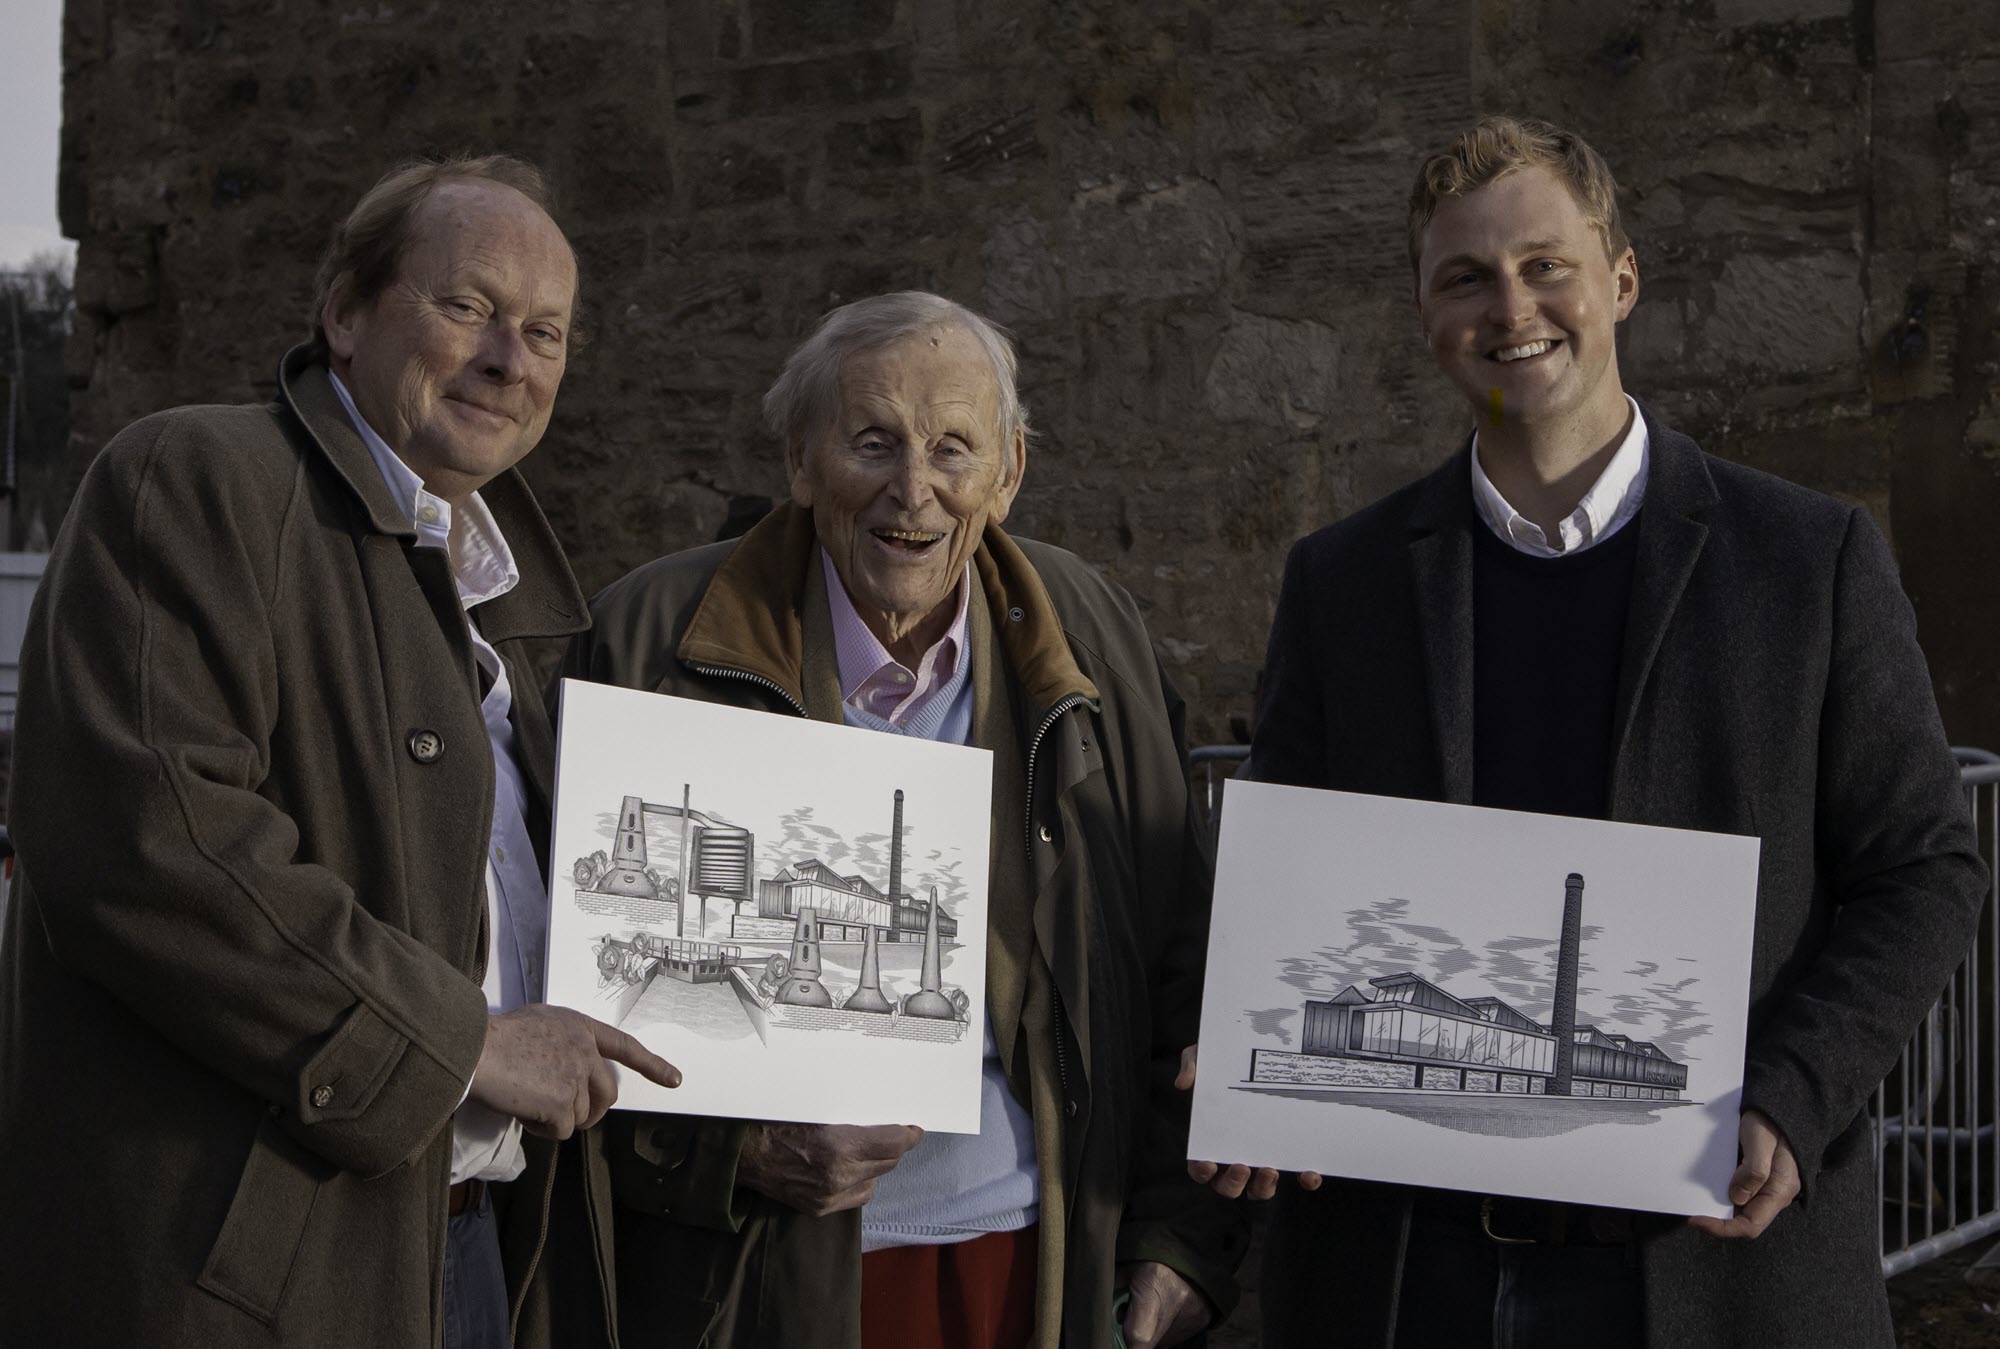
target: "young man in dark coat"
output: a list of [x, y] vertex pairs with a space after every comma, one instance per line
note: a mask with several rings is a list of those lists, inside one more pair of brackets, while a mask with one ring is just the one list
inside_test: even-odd
[[[1875, 1162], [1864, 1105], [1967, 947], [1986, 881], [1893, 559], [1867, 511], [1706, 455], [1623, 393], [1613, 331], [1638, 299], [1639, 276], [1605, 164], [1579, 137], [1542, 123], [1490, 118], [1423, 165], [1411, 203], [1409, 245], [1425, 342], [1477, 416], [1477, 432], [1433, 475], [1299, 542], [1289, 558], [1270, 643], [1252, 770], [1263, 781], [1760, 836], [1763, 840], [1733, 1218], [1691, 1220], [1308, 1177], [1280, 1188], [1263, 1291], [1267, 1344], [1382, 1346], [1885, 1346], [1893, 1342], [1876, 1249]], [[1276, 1177], [1229, 1167], [1217, 1187], [1268, 1193]]]
[[[575, 261], [529, 165], [497, 157], [402, 166], [375, 185], [340, 226], [322, 274], [313, 341], [285, 356], [271, 405], [172, 409], [118, 435], [87, 473], [50, 560], [24, 642], [10, 821], [21, 861], [0, 959], [0, 1344], [28, 1346], [392, 1346], [500, 1349], [528, 1267], [510, 1299], [486, 1182], [514, 1179], [539, 1151], [526, 1132], [561, 1137], [598, 1119], [617, 1093], [608, 1058], [666, 1082], [675, 1070], [616, 1029], [539, 1003], [542, 847], [553, 741], [540, 692], [587, 612], [553, 535], [514, 466], [542, 437], [566, 363], [576, 290]], [[543, 1148], [522, 1245], [539, 1253], [555, 1175]], [[586, 1288], [572, 1346], [609, 1338], [607, 1297]]]

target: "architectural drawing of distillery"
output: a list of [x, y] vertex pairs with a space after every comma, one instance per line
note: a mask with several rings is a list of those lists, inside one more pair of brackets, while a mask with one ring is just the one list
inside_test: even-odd
[[1459, 998], [1411, 971], [1395, 972], [1368, 980], [1372, 994], [1351, 985], [1329, 1000], [1306, 1001], [1299, 1051], [1253, 1049], [1247, 1086], [1442, 1091], [1566, 1097], [1679, 1100], [1687, 1085], [1688, 1070], [1655, 1045], [1575, 1022], [1584, 878], [1574, 872], [1567, 877], [1552, 1011], [1548, 1024], [1537, 1022], [1496, 997]]
[[[623, 797], [611, 850], [576, 859], [573, 869], [577, 898], [619, 901], [620, 911], [649, 925], [595, 938], [592, 952], [601, 991], [615, 999], [612, 1022], [619, 1025], [656, 988], [670, 1002], [675, 984], [732, 996], [758, 1035], [767, 1042], [772, 1031], [846, 1031], [901, 1040], [951, 1042], [965, 1034], [970, 1003], [963, 989], [944, 983], [944, 953], [955, 943], [959, 925], [930, 885], [927, 899], [903, 890], [904, 791], [894, 791], [886, 889], [879, 889], [860, 874], [842, 874], [818, 858], [800, 858], [766, 879], [754, 875], [754, 837], [747, 829], [693, 810], [689, 786], [679, 807]], [[650, 863], [645, 834], [647, 814], [679, 823], [679, 864], [670, 876]], [[897, 998], [887, 974], [915, 975], [917, 986]], [[710, 925], [708, 900], [729, 901]], [[828, 986], [838, 968], [854, 983]], [[654, 911], [634, 914], [635, 901]], [[740, 911], [754, 897], [755, 914]]]

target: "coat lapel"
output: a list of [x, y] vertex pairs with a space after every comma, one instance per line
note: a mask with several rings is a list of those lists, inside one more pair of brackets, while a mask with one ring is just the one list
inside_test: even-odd
[[1611, 818], [1622, 818], [1628, 792], [1623, 789], [1625, 751], [1668, 628], [1680, 604], [1705, 545], [1708, 528], [1697, 516], [1717, 495], [1695, 442], [1661, 425], [1646, 414], [1649, 465], [1644, 502], [1638, 521], [1639, 541], [1614, 709], [1610, 794]]
[[1468, 448], [1457, 454], [1430, 478], [1410, 517], [1410, 556], [1442, 795], [1447, 802], [1470, 803], [1473, 791], [1473, 528], [1475, 515], [1472, 499]]

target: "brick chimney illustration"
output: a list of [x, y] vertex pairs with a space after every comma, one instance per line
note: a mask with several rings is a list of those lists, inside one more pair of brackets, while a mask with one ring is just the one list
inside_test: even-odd
[[897, 901], [900, 893], [901, 862], [903, 830], [903, 815], [904, 793], [900, 788], [894, 792], [894, 809], [891, 840], [888, 885], [888, 898], [893, 906]]
[[1575, 1014], [1580, 952], [1582, 895], [1585, 880], [1581, 874], [1571, 873], [1566, 877], [1563, 919], [1559, 949], [1555, 993], [1550, 1029], [1555, 1041], [1553, 1074], [1546, 1089], [1549, 1095], [1572, 1095], [1572, 1074], [1575, 1050]]

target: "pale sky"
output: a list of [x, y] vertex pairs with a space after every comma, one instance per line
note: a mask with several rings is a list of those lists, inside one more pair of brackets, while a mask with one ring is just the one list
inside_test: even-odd
[[38, 252], [75, 247], [61, 238], [56, 216], [56, 187], [61, 109], [61, 0], [4, 0], [4, 19], [0, 19], [0, 268], [16, 268]]

